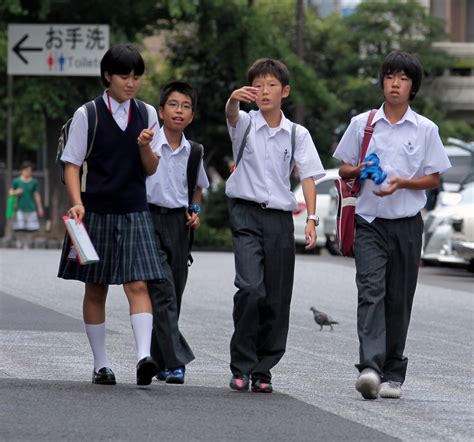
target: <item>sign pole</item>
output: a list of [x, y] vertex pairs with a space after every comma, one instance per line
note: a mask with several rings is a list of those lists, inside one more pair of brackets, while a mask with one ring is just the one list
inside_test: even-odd
[[[13, 75], [7, 75], [7, 144], [6, 167], [6, 189], [10, 189], [11, 184], [13, 176]], [[4, 234], [6, 238], [11, 238], [12, 235], [11, 224], [7, 219], [6, 221], [5, 230]]]
[[7, 188], [10, 188], [11, 183], [12, 179], [13, 169], [13, 76], [8, 74], [7, 79], [7, 143], [7, 154], [6, 158], [7, 162], [7, 171], [6, 175], [7, 179]]

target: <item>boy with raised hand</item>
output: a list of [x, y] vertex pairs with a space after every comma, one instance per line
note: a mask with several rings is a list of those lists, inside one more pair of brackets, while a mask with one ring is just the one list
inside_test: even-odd
[[[418, 59], [409, 53], [392, 52], [385, 59], [379, 71], [379, 81], [385, 100], [373, 118], [374, 132], [366, 154], [376, 153], [388, 178], [380, 187], [369, 180], [364, 182], [356, 207], [355, 265], [358, 294], [357, 326], [359, 341], [359, 362], [356, 366], [360, 373], [355, 387], [365, 399], [374, 399], [378, 397], [397, 399], [401, 397], [401, 387], [405, 379], [408, 359], [403, 354], [405, 346], [418, 273], [422, 244], [423, 222], [420, 212], [426, 204], [426, 190], [439, 186], [440, 174], [451, 166], [438, 132], [438, 127], [431, 121], [413, 111], [409, 105], [420, 88], [423, 69]], [[353, 118], [333, 155], [341, 161], [340, 176], [344, 178], [358, 178], [365, 164], [358, 165], [360, 147], [369, 113], [365, 112]]]
[[168, 383], [183, 384], [185, 377], [185, 365], [193, 360], [194, 356], [187, 342], [179, 330], [178, 323], [182, 298], [188, 275], [189, 238], [190, 230], [198, 228], [200, 224], [199, 214], [202, 189], [207, 188], [209, 184], [202, 162], [202, 146], [199, 145], [200, 152], [196, 185], [190, 205], [188, 192], [187, 167], [191, 151], [197, 147], [187, 140], [183, 132], [193, 119], [197, 100], [197, 93], [189, 84], [182, 82], [172, 82], [164, 87], [160, 96], [159, 116], [163, 124], [158, 134], [158, 144], [160, 151], [160, 163], [155, 174], [147, 178], [147, 198], [161, 252], [161, 259], [166, 278], [164, 282], [151, 281], [148, 285], [153, 306], [154, 320], [154, 332], [152, 342], [152, 355], [159, 367], [157, 379]]
[[[229, 198], [229, 208], [236, 268], [235, 284], [238, 290], [234, 297], [234, 331], [230, 345], [231, 362], [230, 367], [232, 374], [229, 388], [239, 391], [247, 391], [252, 381], [252, 392], [272, 393], [271, 370], [285, 353], [289, 322], [289, 315], [293, 284], [295, 256], [294, 229], [292, 213], [297, 207], [296, 199], [290, 188], [290, 175], [294, 163], [298, 168], [308, 213], [306, 228], [307, 250], [316, 247], [316, 227], [319, 221], [316, 215], [316, 189], [314, 181], [325, 175], [318, 153], [307, 129], [288, 120], [281, 110], [281, 103], [290, 93], [288, 68], [280, 61], [271, 59], [259, 59], [250, 68], [247, 75], [249, 85], [233, 91], [226, 105], [226, 115], [236, 167], [226, 184], [226, 193]], [[256, 103], [260, 110], [247, 112], [239, 110], [239, 102]]]

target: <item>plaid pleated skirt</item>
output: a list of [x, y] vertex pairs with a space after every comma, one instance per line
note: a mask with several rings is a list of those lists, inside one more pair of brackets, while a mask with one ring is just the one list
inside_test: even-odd
[[164, 279], [163, 271], [151, 216], [148, 211], [123, 214], [106, 214], [86, 212], [85, 216], [83, 221], [100, 259], [96, 264], [80, 265], [77, 261], [68, 259], [72, 243], [67, 232], [64, 241], [58, 274], [59, 278], [78, 280], [86, 283], [113, 284], [121, 285], [133, 281], [141, 281], [160, 280]]

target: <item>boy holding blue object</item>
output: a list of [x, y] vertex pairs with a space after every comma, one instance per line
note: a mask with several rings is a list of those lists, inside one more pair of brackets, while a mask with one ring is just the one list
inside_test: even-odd
[[[369, 156], [376, 153], [387, 178], [380, 186], [371, 180], [365, 180], [356, 207], [356, 233], [354, 246], [358, 295], [357, 325], [359, 341], [359, 362], [356, 366], [360, 373], [355, 387], [365, 399], [374, 399], [378, 397], [397, 399], [401, 397], [401, 387], [405, 379], [408, 359], [403, 354], [405, 346], [418, 273], [422, 242], [423, 224], [420, 212], [426, 204], [425, 190], [437, 187], [440, 179], [439, 175], [451, 166], [434, 123], [410, 109], [409, 102], [416, 96], [421, 84], [423, 68], [417, 58], [410, 54], [399, 52], [392, 52], [387, 56], [380, 69], [378, 81], [386, 99], [373, 118], [374, 130], [368, 149]], [[339, 173], [342, 178], [359, 178], [365, 168], [373, 166], [373, 162], [358, 164], [360, 146], [369, 111], [353, 118], [333, 156], [342, 161]]]
[[[162, 90], [160, 96], [159, 116], [163, 124], [157, 135], [157, 143], [160, 155], [160, 163], [155, 174], [148, 177], [146, 183], [148, 205], [151, 212], [165, 276], [164, 281], [149, 281], [148, 286], [153, 305], [154, 331], [152, 340], [151, 353], [159, 368], [157, 379], [172, 384], [183, 384], [185, 380], [185, 366], [194, 359], [194, 355], [178, 326], [182, 297], [188, 277], [188, 258], [190, 254], [190, 232], [200, 226], [200, 205], [202, 190], [208, 188], [209, 184], [202, 161], [203, 147], [185, 138], [184, 131], [193, 120], [197, 102], [197, 93], [188, 83], [178, 81], [167, 84]], [[195, 182], [186, 172], [194, 166]], [[191, 161], [197, 151], [197, 161]]]

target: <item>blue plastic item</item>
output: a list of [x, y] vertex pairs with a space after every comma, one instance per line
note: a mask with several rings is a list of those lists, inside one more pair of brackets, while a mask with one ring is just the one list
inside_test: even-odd
[[367, 179], [373, 180], [375, 184], [381, 184], [387, 178], [387, 174], [383, 171], [379, 164], [380, 164], [380, 160], [375, 153], [372, 153], [366, 157], [362, 162], [370, 162], [373, 164], [364, 167], [362, 170], [359, 178], [361, 182], [365, 181]]

